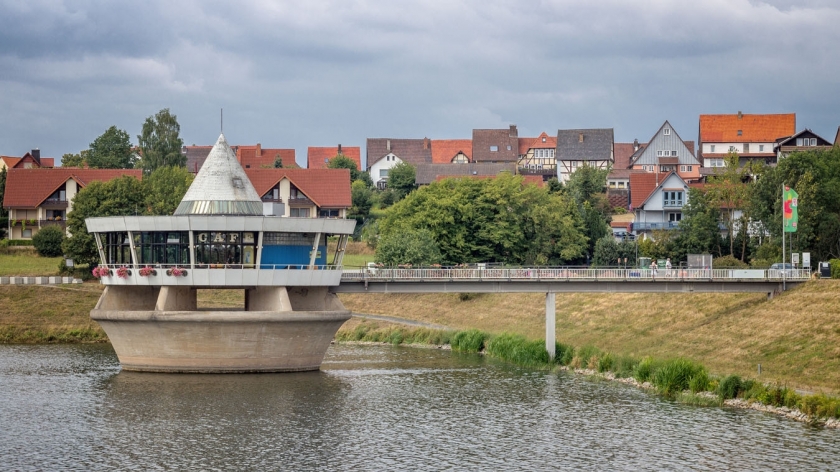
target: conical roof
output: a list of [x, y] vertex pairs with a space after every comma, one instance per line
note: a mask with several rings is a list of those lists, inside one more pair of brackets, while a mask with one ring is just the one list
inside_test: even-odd
[[174, 214], [179, 215], [262, 215], [262, 201], [236, 158], [235, 154], [226, 141], [223, 133], [218, 139]]

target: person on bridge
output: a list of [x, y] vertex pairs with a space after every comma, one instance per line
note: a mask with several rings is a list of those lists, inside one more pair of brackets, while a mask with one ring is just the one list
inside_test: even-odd
[[672, 275], [672, 265], [669, 257], [668, 259], [667, 257], [665, 266], [666, 270], [666, 276], [669, 277]]
[[655, 260], [652, 260], [650, 264], [650, 269], [653, 277], [656, 278], [658, 266]]

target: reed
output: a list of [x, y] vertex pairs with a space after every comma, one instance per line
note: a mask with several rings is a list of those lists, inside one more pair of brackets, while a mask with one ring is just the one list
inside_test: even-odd
[[665, 363], [653, 372], [651, 378], [651, 382], [663, 395], [673, 396], [685, 390], [689, 389], [690, 383], [694, 377], [708, 378], [704, 367], [687, 359], [675, 359]]
[[486, 350], [487, 354], [505, 361], [528, 367], [548, 367], [552, 362], [547, 352], [543, 341], [530, 341], [522, 336], [508, 333], [504, 333], [489, 340], [486, 345]]
[[453, 334], [451, 338], [451, 346], [453, 351], [472, 353], [477, 353], [482, 351], [485, 347], [485, 343], [488, 337], [487, 333], [474, 329], [469, 330], [458, 331]]

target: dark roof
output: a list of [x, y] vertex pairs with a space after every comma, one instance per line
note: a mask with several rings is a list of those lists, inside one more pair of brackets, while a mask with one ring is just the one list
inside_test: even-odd
[[416, 166], [416, 184], [421, 185], [426, 185], [441, 178], [450, 177], [481, 176], [494, 176], [501, 172], [507, 171], [513, 174], [516, 170], [516, 162], [509, 163], [479, 163], [457, 164], [421, 164]]
[[612, 128], [607, 129], [580, 129], [558, 130], [556, 156], [556, 160], [589, 161], [614, 160], [613, 152], [614, 146], [614, 132]]
[[630, 167], [631, 157], [636, 152], [635, 146], [637, 145], [642, 149], [647, 143], [640, 143], [614, 143], [614, 160], [613, 169], [626, 169]]
[[366, 165], [368, 169], [375, 163], [388, 154], [392, 153], [404, 162], [416, 166], [419, 164], [432, 163], [431, 142], [428, 138], [418, 139], [373, 138], [368, 138], [366, 142]]
[[188, 171], [196, 175], [201, 168], [209, 153], [213, 146], [183, 146], [182, 153], [186, 155], [186, 167]]
[[517, 162], [519, 157], [519, 143], [518, 132], [515, 125], [511, 125], [508, 129], [474, 129], [472, 136], [472, 156], [474, 162]]
[[831, 146], [832, 143], [818, 135], [809, 129], [805, 129], [793, 135], [777, 139], [777, 146], [796, 146], [796, 138], [804, 136], [817, 138], [817, 146]]

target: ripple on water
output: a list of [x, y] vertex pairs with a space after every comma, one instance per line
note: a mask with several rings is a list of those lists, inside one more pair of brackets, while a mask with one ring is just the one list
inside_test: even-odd
[[180, 375], [121, 372], [112, 350], [102, 346], [0, 346], [0, 463], [8, 470], [159, 470], [265, 470], [288, 469], [371, 470], [394, 469], [433, 470], [447, 469], [486, 470], [636, 470], [643, 469], [694, 470], [765, 469], [769, 470], [840, 469], [838, 431], [824, 431], [755, 411], [692, 407], [667, 401], [629, 386], [562, 373], [543, 373], [504, 365], [484, 358], [439, 350], [339, 345], [330, 348], [321, 372], [247, 375]]

